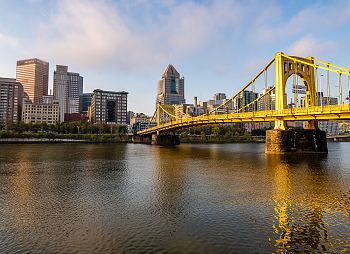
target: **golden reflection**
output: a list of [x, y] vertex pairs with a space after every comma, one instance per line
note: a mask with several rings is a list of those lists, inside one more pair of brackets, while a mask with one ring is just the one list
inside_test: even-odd
[[306, 167], [309, 169], [310, 165], [306, 164], [301, 160], [297, 163], [291, 165], [290, 160], [297, 162], [298, 158], [292, 158], [288, 155], [276, 155], [270, 154], [266, 156], [269, 168], [273, 169], [275, 188], [274, 201], [276, 205], [275, 212], [276, 224], [272, 225], [275, 233], [279, 237], [275, 240], [276, 252], [281, 253], [308, 250], [326, 251], [325, 243], [328, 242], [327, 230], [323, 221], [324, 211], [319, 199], [318, 198], [309, 200], [307, 199], [296, 201], [294, 192], [298, 191], [296, 188], [298, 181], [302, 185], [306, 185], [305, 188], [315, 190], [315, 194], [319, 194], [315, 186], [315, 179], [310, 176], [316, 172], [295, 176], [293, 170], [297, 167]]
[[8, 222], [11, 226], [7, 230], [11, 232], [17, 232], [16, 235], [18, 239], [18, 244], [17, 248], [23, 250], [22, 242], [26, 239], [28, 228], [30, 228], [35, 231], [40, 227], [40, 216], [35, 208], [35, 195], [34, 190], [36, 189], [35, 182], [36, 177], [33, 173], [33, 166], [29, 162], [36, 156], [30, 146], [29, 146], [16, 150], [11, 156], [16, 159], [11, 164], [11, 177], [7, 177], [8, 181], [3, 183], [7, 185], [2, 187], [9, 192], [5, 201], [4, 208], [9, 217]]
[[[187, 178], [186, 172], [183, 163], [182, 159], [178, 158], [179, 154], [178, 153], [179, 147], [156, 147], [152, 159], [155, 163], [154, 167], [153, 182], [154, 186], [152, 188], [155, 192], [154, 199], [154, 205], [159, 206], [165, 216], [179, 216], [182, 212], [183, 206], [184, 206], [183, 202], [185, 198], [186, 193], [185, 193]], [[174, 214], [174, 210], [178, 211]], [[176, 209], [174, 206], [175, 203]]]

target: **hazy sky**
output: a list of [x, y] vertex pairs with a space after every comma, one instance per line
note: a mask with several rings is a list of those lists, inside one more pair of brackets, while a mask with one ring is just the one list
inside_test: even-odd
[[185, 76], [185, 95], [187, 102], [192, 103], [194, 95], [201, 101], [211, 99], [215, 93], [224, 92], [229, 98], [251, 80], [277, 52], [306, 57], [310, 55], [318, 59], [350, 69], [350, 1], [295, 0], [268, 1], [263, 0], [249, 1], [220, 0], [190, 1], [160, 0], [119, 0], [0, 0], [0, 77], [15, 77], [17, 59], [39, 58], [50, 63], [50, 88], [53, 82], [53, 71], [57, 64], [69, 66], [69, 71], [78, 72], [84, 77], [84, 92], [92, 92], [95, 88], [114, 91], [129, 91], [128, 110], [153, 114], [156, 96], [156, 84], [169, 63], [171, 53], [172, 63], [181, 75]]

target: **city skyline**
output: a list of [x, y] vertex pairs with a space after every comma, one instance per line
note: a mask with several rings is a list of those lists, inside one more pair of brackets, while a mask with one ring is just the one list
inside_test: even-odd
[[53, 87], [53, 72], [56, 64], [67, 65], [84, 76], [84, 92], [91, 92], [95, 89], [129, 92], [128, 109], [152, 115], [154, 110], [154, 99], [157, 92], [156, 84], [160, 75], [169, 63], [169, 57], [171, 52], [173, 63], [186, 79], [185, 95], [188, 101], [196, 95], [199, 101], [205, 101], [218, 92], [226, 93], [228, 99], [254, 77], [279, 50], [289, 55], [310, 56], [341, 66], [348, 66], [349, 52], [343, 50], [349, 44], [350, 38], [347, 34], [350, 17], [350, 1], [290, 1], [286, 2], [272, 1], [257, 2], [253, 1], [147, 1], [138, 2], [120, 1], [67, 0], [57, 1], [24, 0], [19, 2], [0, 0], [2, 21], [0, 28], [0, 77], [15, 78], [16, 60], [36, 57], [50, 63], [49, 80], [49, 90]]

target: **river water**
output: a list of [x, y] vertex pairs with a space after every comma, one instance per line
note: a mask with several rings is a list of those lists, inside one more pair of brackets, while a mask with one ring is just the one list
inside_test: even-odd
[[0, 253], [189, 253], [313, 253], [317, 252], [330, 253], [350, 252], [350, 143], [328, 143], [329, 155], [265, 155], [265, 144], [182, 144], [176, 147], [165, 147], [137, 144], [38, 144], [0, 145]]

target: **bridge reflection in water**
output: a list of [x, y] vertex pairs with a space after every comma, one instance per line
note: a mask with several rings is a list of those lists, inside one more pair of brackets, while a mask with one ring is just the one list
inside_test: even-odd
[[28, 252], [71, 253], [75, 252], [88, 253], [136, 253], [144, 252], [187, 253], [191, 252], [208, 253], [278, 253], [295, 252], [308, 253], [318, 252], [337, 253], [348, 250], [350, 244], [348, 226], [350, 222], [349, 198], [350, 174], [348, 168], [350, 143], [329, 143], [330, 154], [313, 154], [306, 156], [295, 154], [276, 155], [264, 153], [264, 144], [184, 144], [174, 147], [127, 144], [69, 144], [15, 145], [0, 149], [0, 183], [2, 187], [0, 199], [0, 253]]

